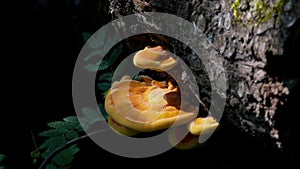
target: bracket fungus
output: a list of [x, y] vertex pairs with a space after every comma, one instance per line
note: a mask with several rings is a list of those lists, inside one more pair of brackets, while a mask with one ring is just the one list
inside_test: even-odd
[[105, 101], [105, 108], [109, 116], [115, 120], [119, 124], [140, 132], [150, 132], [168, 128], [174, 125], [179, 125], [188, 123], [196, 117], [197, 108], [187, 103], [182, 103], [184, 108], [180, 110], [177, 99], [172, 98], [173, 95], [180, 95], [178, 88], [170, 82], [168, 84], [164, 81], [160, 82], [145, 76], [140, 81], [124, 78], [119, 81], [114, 82], [111, 88], [108, 92]]
[[175, 128], [170, 130], [170, 132], [168, 134], [168, 138], [171, 145], [177, 149], [184, 150], [186, 150], [194, 148], [198, 146], [199, 144], [198, 140], [198, 136], [194, 135], [189, 132], [188, 133], [184, 138], [180, 140], [180, 137], [183, 132], [186, 133], [187, 133], [186, 128], [181, 127], [177, 127]]
[[141, 50], [136, 53], [133, 59], [133, 62], [135, 66], [142, 68], [152, 69], [158, 71], [166, 71], [172, 68], [177, 65], [177, 61], [174, 58], [172, 53], [168, 51], [163, 49], [161, 46], [156, 46], [158, 47], [145, 47], [144, 50]]
[[199, 117], [195, 120], [192, 122], [188, 124], [188, 129], [191, 134], [199, 136], [201, 134], [205, 134], [210, 133], [216, 129], [219, 125], [219, 124], [212, 116], [208, 116], [203, 118]]
[[[139, 75], [139, 80], [134, 80], [129, 76], [125, 76], [120, 80], [113, 83], [105, 98], [105, 108], [108, 115], [108, 123], [113, 130], [120, 134], [129, 136], [133, 136], [141, 132], [153, 132], [172, 127], [169, 133], [169, 142], [176, 148], [185, 150], [193, 148], [199, 145], [198, 139], [199, 135], [212, 132], [220, 125], [213, 117], [209, 115], [206, 117], [197, 117], [199, 107], [187, 100], [186, 95], [181, 95], [179, 87], [176, 81], [167, 80], [158, 81], [146, 75]], [[155, 70], [158, 73], [164, 73], [177, 65], [177, 61], [173, 58], [171, 53], [160, 46], [155, 47], [147, 47], [144, 49], [137, 52], [134, 56], [133, 61], [134, 65], [140, 68]], [[188, 133], [183, 140], [179, 140], [178, 133], [184, 131]]]
[[[170, 142], [175, 148], [183, 150], [186, 150], [194, 148], [200, 145], [198, 140], [199, 140], [200, 135], [203, 135], [211, 133], [219, 126], [219, 124], [212, 116], [209, 116], [205, 117], [199, 117], [193, 121], [188, 123], [186, 128], [178, 128], [178, 127], [173, 130], [171, 130], [168, 136]], [[179, 141], [178, 133], [182, 132], [186, 132], [184, 131], [188, 130], [188, 134], [181, 140]]]

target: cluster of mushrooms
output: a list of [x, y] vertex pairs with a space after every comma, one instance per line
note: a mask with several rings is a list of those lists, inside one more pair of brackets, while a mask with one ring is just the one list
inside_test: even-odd
[[[178, 86], [171, 81], [159, 81], [145, 75], [141, 75], [138, 81], [129, 76], [125, 76], [119, 81], [114, 82], [108, 92], [105, 99], [105, 108], [108, 114], [108, 125], [116, 132], [128, 136], [134, 136], [140, 133], [147, 132], [151, 132], [163, 130], [172, 127], [186, 125], [185, 129], [189, 131], [185, 138], [178, 143], [176, 136], [176, 130], [172, 130], [169, 135], [169, 141], [175, 148], [182, 149], [188, 149], [193, 148], [199, 145], [198, 138], [200, 134], [204, 134], [212, 131], [218, 127], [219, 123], [211, 116], [201, 117], [197, 117], [198, 107], [195, 106], [186, 102], [180, 103], [180, 91]], [[137, 52], [134, 56], [133, 61], [134, 65], [140, 68], [154, 70], [158, 72], [163, 72], [171, 69], [177, 65], [177, 61], [171, 56], [169, 51], [165, 50], [160, 46], [155, 47], [147, 47], [144, 49]]]

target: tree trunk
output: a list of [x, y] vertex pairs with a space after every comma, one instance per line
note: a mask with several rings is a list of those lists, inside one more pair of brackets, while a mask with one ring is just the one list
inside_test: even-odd
[[[221, 121], [221, 125], [232, 125], [244, 132], [258, 139], [271, 140], [270, 143], [280, 147], [284, 146], [284, 139], [287, 131], [291, 126], [286, 125], [287, 119], [279, 119], [288, 115], [286, 104], [294, 88], [299, 86], [296, 82], [299, 75], [291, 76], [287, 76], [288, 71], [283, 74], [278, 73], [282, 69], [288, 68], [293, 59], [289, 58], [286, 60], [288, 64], [280, 63], [284, 55], [286, 55], [285, 47], [288, 37], [292, 32], [291, 28], [294, 24], [299, 15], [299, 3], [290, 1], [286, 4], [283, 12], [278, 14], [280, 19], [275, 16], [264, 21], [248, 18], [260, 18], [251, 12], [255, 4], [245, 0], [240, 1], [236, 10], [233, 5], [235, 2], [223, 0], [187, 0], [183, 1], [175, 0], [110, 0], [110, 9], [114, 18], [138, 12], [149, 11], [154, 11], [167, 13], [176, 15], [185, 19], [195, 24], [207, 37], [216, 51], [219, 58], [221, 58], [228, 78], [228, 85], [227, 98], [225, 110]], [[194, 59], [192, 51], [176, 51], [181, 54], [179, 56], [189, 64], [192, 71], [196, 72], [198, 77], [197, 81], [201, 89], [202, 100], [208, 105], [210, 104], [210, 85], [201, 63], [196, 64]], [[128, 40], [128, 46], [135, 46], [135, 49], [143, 47], [141, 45], [151, 41], [154, 44], [170, 44], [180, 46], [180, 43], [161, 36], [153, 35], [142, 36], [135, 39], [132, 38]], [[295, 73], [294, 68], [291, 72]]]

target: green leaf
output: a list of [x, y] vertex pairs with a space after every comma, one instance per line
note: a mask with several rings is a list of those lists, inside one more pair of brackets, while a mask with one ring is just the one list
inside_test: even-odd
[[79, 132], [83, 132], [84, 130], [82, 126], [80, 125], [76, 127], [76, 130]]
[[62, 119], [65, 121], [68, 122], [75, 122], [79, 123], [77, 116], [70, 116]]
[[44, 131], [38, 134], [41, 136], [48, 137], [60, 136], [65, 134], [69, 131], [66, 129], [49, 129], [51, 130]]
[[120, 40], [118, 36], [119, 35], [114, 35], [116, 36], [112, 36], [108, 37], [111, 38], [107, 41], [105, 41], [107, 42], [102, 45], [101, 46], [102, 49], [107, 49], [105, 50], [110, 49], [113, 47], [114, 43], [114, 42], [118, 42], [118, 38]]
[[35, 165], [37, 164], [38, 160], [37, 158], [32, 158], [32, 164]]
[[55, 149], [65, 144], [66, 144], [67, 140], [63, 137], [57, 137], [57, 139], [52, 142], [53, 143], [49, 145], [46, 150], [42, 155], [44, 158], [48, 157]]
[[93, 57], [93, 56], [98, 55], [102, 56], [103, 52], [101, 51], [103, 50], [98, 49], [94, 50], [86, 56], [83, 60], [86, 61]]
[[79, 124], [78, 122], [72, 122], [58, 121], [54, 121], [56, 122], [52, 122], [48, 123], [48, 126], [53, 128], [60, 129], [72, 129], [76, 128]]
[[128, 57], [124, 59], [118, 66], [114, 72], [114, 77], [122, 79], [121, 78], [125, 75], [124, 72], [127, 72], [128, 66], [129, 65], [133, 65], [132, 62], [132, 60]]
[[107, 81], [111, 82], [113, 74], [110, 72], [106, 72], [108, 73], [104, 73], [100, 75], [98, 80], [101, 81]]
[[40, 151], [39, 150], [35, 150], [30, 153], [32, 158], [40, 158]]
[[104, 97], [102, 98], [105, 99], [109, 91], [108, 90], [103, 92], [100, 94]]
[[82, 124], [82, 131], [83, 131], [89, 128], [89, 125], [87, 123], [83, 123], [85, 124]]
[[92, 63], [85, 66], [84, 67], [85, 69], [91, 72], [95, 72], [98, 71], [99, 66], [100, 62], [96, 62], [98, 63], [92, 64]]
[[99, 70], [104, 70], [108, 68], [109, 66], [109, 61], [105, 60], [101, 60], [103, 61], [99, 61], [94, 64], [92, 63], [89, 64], [84, 66], [85, 69], [91, 72], [95, 72]]
[[95, 36], [95, 34], [91, 36], [87, 42], [88, 43], [88, 47], [95, 49], [96, 48], [100, 48], [98, 47], [103, 46], [106, 33], [106, 31], [102, 30], [104, 31], [101, 31], [97, 34]]
[[116, 61], [120, 54], [122, 49], [121, 46], [118, 46], [118, 47], [114, 49], [109, 57], [109, 61], [111, 65]]
[[86, 116], [84, 117], [89, 117], [87, 118], [91, 119], [99, 118], [99, 114], [98, 111], [88, 107], [86, 107], [82, 109], [82, 113]]
[[[77, 130], [83, 130], [79, 122], [79, 119], [75, 116], [70, 116], [63, 119], [63, 121], [57, 121], [48, 123], [48, 126], [55, 129], [52, 129], [39, 133], [40, 136], [48, 137], [40, 146], [38, 150], [33, 151], [31, 154], [33, 163], [35, 164], [37, 162], [42, 158], [46, 158], [50, 156], [53, 152], [60, 148], [63, 150], [52, 158], [52, 162], [45, 167], [48, 168], [57, 168], [61, 169], [65, 168], [66, 169], [72, 166], [68, 166], [72, 161], [74, 157], [73, 156], [80, 150], [76, 144], [69, 147], [70, 148], [64, 147], [67, 143], [67, 141], [79, 137]], [[86, 109], [85, 115], [89, 114], [90, 115], [97, 113], [91, 109]], [[90, 116], [86, 116], [90, 118], [95, 118]], [[45, 150], [42, 153], [41, 149]]]
[[77, 132], [75, 130], [71, 130], [66, 134], [66, 138], [70, 140], [78, 137], [79, 136]]
[[53, 164], [48, 164], [46, 167], [46, 169], [57, 169], [57, 167]]
[[39, 150], [35, 150], [30, 153], [32, 161], [32, 164], [35, 165], [37, 164], [39, 158], [40, 159], [41, 158], [41, 154]]
[[132, 79], [134, 80], [141, 81], [142, 78], [138, 75], [135, 75]]
[[58, 165], [61, 166], [65, 166], [71, 164], [72, 160], [73, 162], [73, 157], [71, 156], [66, 158], [61, 155], [62, 152], [60, 153], [53, 158], [53, 162]]
[[4, 161], [5, 155], [1, 154], [0, 154], [0, 164], [3, 159]]
[[99, 112], [91, 108], [87, 107], [86, 107], [82, 109], [82, 113], [86, 116], [80, 118], [81, 126], [82, 124], [83, 129], [87, 129], [90, 125], [100, 121], [104, 121], [106, 119], [104, 119], [100, 116]]
[[76, 146], [78, 145], [74, 145], [62, 151], [53, 158], [53, 162], [60, 166], [65, 166], [70, 165], [74, 158], [74, 156], [80, 149]]
[[109, 61], [106, 60], [102, 60], [100, 63], [98, 70], [104, 70], [108, 68], [110, 64]]
[[40, 145], [39, 149], [43, 149], [48, 147], [58, 140], [62, 140], [61, 139], [62, 136], [54, 136], [56, 137], [51, 137], [47, 139]]
[[100, 84], [100, 81], [97, 85], [97, 86], [100, 91], [106, 91], [111, 87], [111, 83], [109, 82], [101, 82]]
[[91, 34], [86, 32], [84, 32], [83, 31], [82, 36], [85, 43], [91, 36]]
[[70, 152], [71, 150], [72, 155], [74, 155], [80, 151], [80, 150], [76, 144], [69, 147]]

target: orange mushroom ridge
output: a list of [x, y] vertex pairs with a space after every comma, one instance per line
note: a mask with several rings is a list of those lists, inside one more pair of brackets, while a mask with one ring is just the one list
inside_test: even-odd
[[141, 68], [145, 68], [152, 69], [158, 71], [166, 71], [172, 68], [177, 65], [177, 61], [174, 58], [172, 53], [168, 51], [163, 49], [161, 46], [156, 46], [158, 47], [145, 47], [145, 49], [143, 50], [138, 51], [134, 56], [133, 61], [134, 65]]
[[110, 117], [119, 124], [140, 132], [149, 132], [167, 128], [178, 125], [186, 124], [196, 118], [197, 114], [197, 107], [190, 105], [187, 103], [182, 103], [184, 110], [180, 109], [180, 103], [173, 99], [167, 98], [172, 93], [178, 93], [179, 91], [177, 86], [175, 86], [170, 82], [152, 80], [150, 77], [143, 76], [141, 81], [133, 80], [125, 77], [119, 81], [114, 82], [105, 99], [105, 109]]

